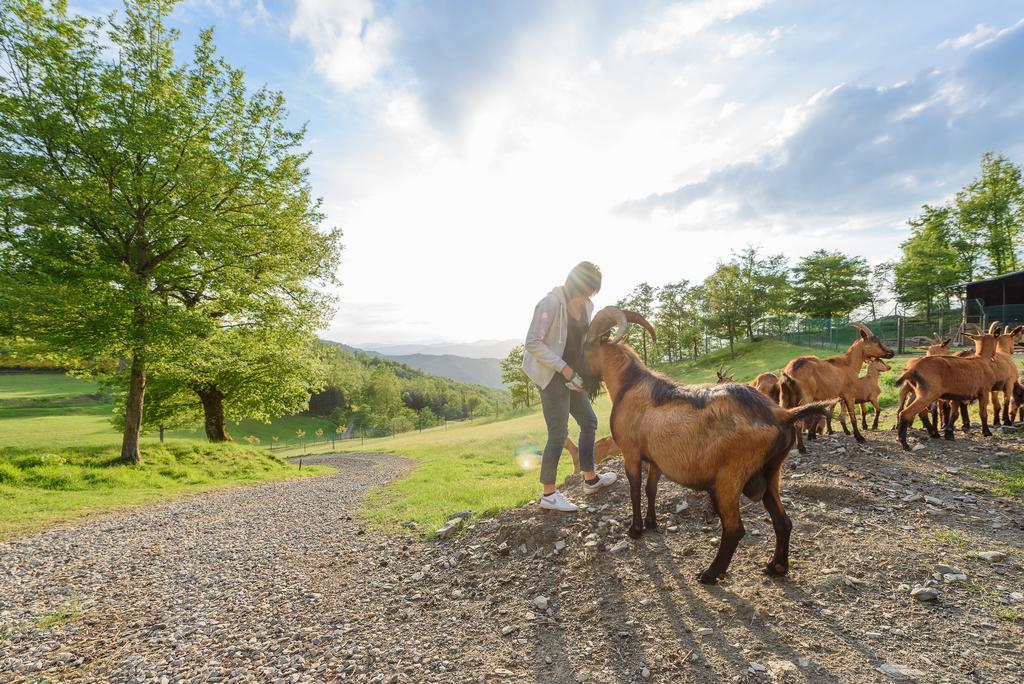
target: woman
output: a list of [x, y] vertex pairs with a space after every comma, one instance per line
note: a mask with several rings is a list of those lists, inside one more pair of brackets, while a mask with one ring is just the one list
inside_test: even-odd
[[578, 441], [580, 465], [584, 478], [583, 492], [590, 494], [616, 482], [615, 473], [595, 474], [594, 447], [597, 419], [579, 378], [571, 366], [579, 359], [593, 308], [591, 297], [599, 291], [602, 279], [600, 269], [586, 260], [572, 269], [563, 286], [556, 287], [536, 306], [532, 322], [526, 338], [523, 368], [526, 373], [539, 387], [543, 412], [547, 426], [548, 436], [542, 459], [540, 478], [543, 488], [540, 506], [546, 509], [570, 512], [578, 510], [556, 487], [557, 465], [568, 434], [568, 418], [571, 413], [581, 430]]

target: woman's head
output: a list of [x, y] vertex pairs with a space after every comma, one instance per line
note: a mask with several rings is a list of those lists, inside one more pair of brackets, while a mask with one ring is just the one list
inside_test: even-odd
[[591, 297], [601, 289], [602, 275], [599, 267], [589, 261], [583, 261], [576, 265], [570, 272], [565, 281], [565, 286], [568, 298], [581, 297]]

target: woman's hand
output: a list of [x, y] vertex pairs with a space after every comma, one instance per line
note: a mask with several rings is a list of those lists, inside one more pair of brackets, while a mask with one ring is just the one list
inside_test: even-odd
[[568, 364], [562, 369], [561, 373], [566, 380], [568, 381], [572, 379], [574, 371]]

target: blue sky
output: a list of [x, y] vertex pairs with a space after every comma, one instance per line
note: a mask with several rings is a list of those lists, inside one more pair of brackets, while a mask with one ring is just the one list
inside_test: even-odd
[[[580, 259], [594, 260], [606, 275], [598, 306], [612, 302], [642, 279], [658, 285], [676, 279], [702, 280], [729, 251], [752, 242], [795, 259], [818, 248], [842, 249], [876, 262], [894, 258], [907, 233], [905, 222], [922, 203], [943, 202], [976, 175], [981, 152], [992, 149], [1024, 164], [1024, 6], [1019, 2], [843, 2], [724, 0], [672, 2], [315, 0], [186, 0], [174, 13], [185, 44], [204, 26], [216, 25], [218, 47], [230, 62], [245, 69], [251, 82], [284, 91], [295, 123], [308, 122], [314, 190], [323, 199], [330, 223], [345, 230], [339, 310], [326, 336], [351, 343], [497, 339], [523, 336], [534, 304]], [[79, 1], [78, 8], [100, 13], [117, 3]]]

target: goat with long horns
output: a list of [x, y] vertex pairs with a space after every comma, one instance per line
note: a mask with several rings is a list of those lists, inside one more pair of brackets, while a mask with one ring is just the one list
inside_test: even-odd
[[[763, 502], [776, 532], [776, 547], [766, 571], [777, 576], [788, 572], [789, 537], [792, 524], [783, 507], [780, 491], [781, 466], [795, 440], [795, 421], [824, 416], [834, 402], [819, 402], [786, 410], [753, 388], [739, 384], [683, 386], [646, 367], [632, 348], [622, 342], [630, 322], [643, 326], [656, 339], [654, 328], [639, 314], [608, 306], [595, 315], [585, 337], [582, 356], [577, 365], [589, 393], [596, 394], [603, 380], [612, 401], [611, 434], [621, 449], [630, 489], [632, 520], [628, 533], [635, 539], [647, 529], [656, 529], [655, 502], [658, 482], [662, 474], [685, 487], [710, 492], [723, 529], [720, 545], [712, 564], [698, 577], [702, 583], [714, 583], [726, 571], [744, 531], [739, 508], [741, 494]], [[642, 463], [648, 463], [646, 517], [641, 516]]]

